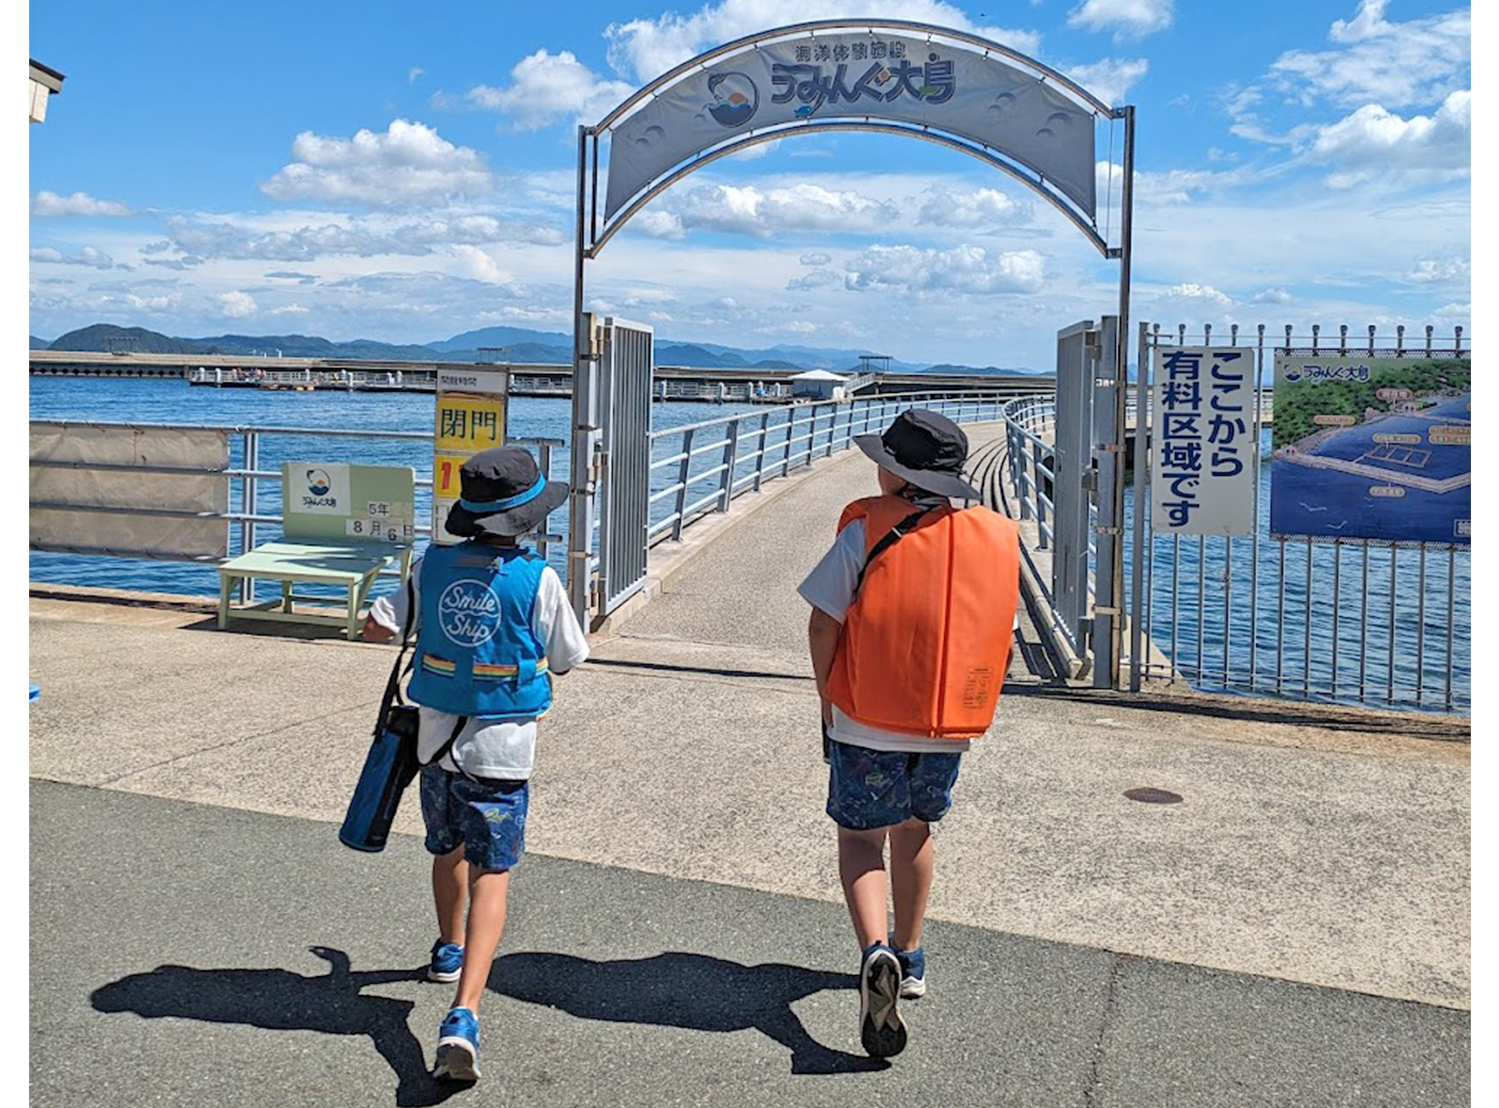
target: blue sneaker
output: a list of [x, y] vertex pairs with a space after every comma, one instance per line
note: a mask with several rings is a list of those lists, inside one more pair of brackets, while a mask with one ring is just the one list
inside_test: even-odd
[[431, 948], [431, 961], [427, 971], [427, 978], [432, 981], [450, 983], [459, 980], [463, 963], [464, 948], [456, 944], [443, 942], [440, 938]]
[[901, 968], [896, 956], [888, 945], [876, 942], [865, 950], [859, 974], [861, 1044], [871, 1057], [884, 1058], [899, 1054], [907, 1045], [907, 1032], [898, 1014], [897, 1005], [900, 992]]
[[433, 1078], [470, 1082], [477, 1081], [480, 1076], [477, 1061], [479, 1029], [477, 1018], [468, 1008], [452, 1008], [440, 1025]]
[[915, 999], [924, 996], [926, 991], [924, 949], [919, 947], [909, 951], [904, 951], [895, 946], [892, 941], [891, 946], [900, 965], [901, 973], [900, 997], [904, 999]]

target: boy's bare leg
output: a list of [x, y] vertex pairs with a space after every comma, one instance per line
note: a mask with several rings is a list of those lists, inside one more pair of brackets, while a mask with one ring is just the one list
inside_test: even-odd
[[480, 1000], [487, 983], [492, 963], [505, 923], [510, 871], [483, 870], [473, 867], [470, 872], [470, 904], [468, 920], [468, 937], [463, 966], [453, 1006], [467, 1008], [477, 1014]]
[[887, 942], [887, 885], [883, 853], [886, 828], [858, 831], [838, 827], [840, 879], [861, 951], [873, 944]]
[[469, 879], [469, 867], [464, 854], [464, 848], [461, 844], [448, 854], [433, 857], [432, 870], [432, 885], [441, 942], [465, 945], [465, 916]]
[[916, 950], [920, 945], [922, 928], [934, 870], [934, 848], [929, 823], [913, 818], [890, 828], [890, 877], [893, 895], [895, 923], [894, 943], [902, 951]]

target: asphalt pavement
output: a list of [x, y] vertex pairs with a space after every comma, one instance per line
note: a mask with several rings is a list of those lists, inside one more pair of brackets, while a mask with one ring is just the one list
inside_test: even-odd
[[903, 1005], [911, 1045], [887, 1064], [864, 1057], [858, 1047], [854, 951], [842, 909], [832, 903], [534, 855], [514, 871], [510, 922], [482, 1006], [482, 1080], [471, 1089], [428, 1078], [436, 1030], [452, 988], [419, 979], [433, 935], [426, 856], [417, 837], [399, 834], [380, 856], [342, 848], [331, 824], [84, 787], [32, 783], [32, 1104], [49, 1106], [136, 1105], [222, 1106], [489, 1103], [548, 1105], [976, 1105], [1024, 1108], [1163, 1108], [1167, 1106], [1449, 1106], [1468, 1103], [1469, 1014], [1461, 1011], [1182, 965], [936, 921], [928, 931], [930, 995]]

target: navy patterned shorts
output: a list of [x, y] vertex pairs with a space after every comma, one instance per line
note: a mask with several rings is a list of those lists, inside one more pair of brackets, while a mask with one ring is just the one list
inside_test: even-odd
[[827, 813], [839, 826], [852, 830], [868, 830], [898, 824], [912, 817], [931, 823], [940, 820], [951, 806], [951, 791], [958, 774], [962, 754], [917, 753], [877, 751], [832, 740], [830, 744], [830, 775]]
[[466, 860], [473, 866], [496, 871], [508, 870], [518, 862], [524, 848], [524, 832], [529, 800], [529, 780], [479, 783], [459, 773], [447, 771], [435, 763], [422, 767], [420, 779], [420, 802], [426, 830], [425, 848], [434, 855], [444, 855], [463, 845]]

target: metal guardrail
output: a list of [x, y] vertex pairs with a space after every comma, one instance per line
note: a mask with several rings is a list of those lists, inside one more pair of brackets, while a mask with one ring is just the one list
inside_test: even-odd
[[1002, 418], [1002, 397], [997, 393], [905, 395], [855, 400], [810, 403], [715, 419], [652, 433], [649, 544], [681, 539], [683, 529], [704, 515], [726, 511], [737, 496], [762, 489], [763, 484], [851, 446], [854, 435], [880, 433], [899, 412], [916, 406], [934, 410], [959, 423]]
[[[1128, 489], [1128, 528], [1141, 511], [1147, 540], [1129, 591], [1143, 595], [1141, 675], [1150, 680], [1187, 681], [1196, 688], [1368, 705], [1467, 712], [1471, 705], [1469, 648], [1473, 627], [1468, 599], [1471, 552], [1446, 544], [1409, 545], [1353, 540], [1321, 542], [1273, 537], [1269, 530], [1268, 471], [1256, 478], [1256, 531], [1246, 539], [1155, 534], [1149, 530], [1150, 504], [1134, 504], [1135, 488]], [[1038, 550], [1054, 546], [1052, 486], [1056, 407], [1051, 395], [1014, 399], [1004, 406], [1008, 452], [1007, 474], [1022, 520], [1035, 520]], [[1268, 426], [1273, 416], [1273, 389], [1262, 364], [1256, 379], [1258, 427]], [[1089, 603], [1093, 605], [1096, 507], [1089, 505]], [[1135, 386], [1132, 382], [1125, 433], [1135, 434]], [[1265, 364], [1268, 350], [1251, 347]]]
[[680, 400], [698, 400], [723, 402], [788, 401], [793, 397], [790, 385], [774, 382], [699, 382], [660, 378], [655, 381], [653, 397], [657, 401]]
[[[317, 439], [400, 441], [427, 446], [422, 455], [428, 468], [413, 466], [417, 473], [416, 488], [432, 489], [430, 433], [418, 432], [260, 426], [107, 422], [93, 421], [61, 421], [96, 427], [126, 430], [138, 429], [222, 432], [229, 435], [231, 458], [238, 456], [241, 465], [224, 470], [108, 466], [81, 462], [32, 461], [32, 465], [84, 470], [129, 468], [134, 470], [222, 476], [230, 482], [230, 511], [220, 513], [151, 508], [149, 514], [172, 518], [223, 518], [231, 527], [238, 526], [239, 551], [250, 551], [258, 544], [258, 527], [283, 524], [283, 516], [262, 509], [261, 497], [267, 482], [279, 487], [281, 480], [280, 469], [263, 469], [259, 463], [263, 438], [300, 436]], [[508, 440], [510, 445], [522, 445], [536, 452], [540, 473], [550, 480], [553, 449], [567, 445], [559, 438], [521, 437]], [[551, 544], [563, 540], [559, 534], [538, 534], [536, 551], [545, 559]], [[254, 581], [247, 579], [242, 584], [242, 600], [254, 601]], [[418, 524], [414, 529], [418, 535], [431, 536], [431, 524]], [[51, 552], [109, 554], [106, 551], [55, 550]], [[66, 505], [68, 511], [88, 511], [88, 506]], [[399, 575], [397, 570], [387, 570], [384, 575]], [[127, 511], [119, 508], [108, 508], [112, 512]], [[164, 560], [199, 561], [185, 558]]]

